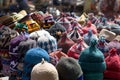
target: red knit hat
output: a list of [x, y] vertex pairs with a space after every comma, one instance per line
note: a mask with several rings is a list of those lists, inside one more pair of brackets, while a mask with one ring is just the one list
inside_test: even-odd
[[109, 56], [105, 58], [106, 63], [107, 67], [106, 71], [104, 73], [104, 77], [107, 78], [118, 80], [120, 80], [120, 56], [118, 56], [117, 51], [115, 48], [113, 48], [109, 51], [110, 55]]

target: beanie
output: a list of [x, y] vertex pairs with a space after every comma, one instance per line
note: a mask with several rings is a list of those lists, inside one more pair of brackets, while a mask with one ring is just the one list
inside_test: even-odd
[[67, 33], [63, 33], [62, 37], [58, 40], [58, 48], [62, 48], [62, 50], [66, 55], [69, 49], [75, 42], [70, 39], [67, 35]]
[[[82, 77], [83, 73], [81, 68], [77, 61], [73, 58], [69, 57], [61, 57], [61, 58], [57, 64], [56, 67], [57, 70], [59, 75], [59, 80], [76, 80], [81, 77]], [[82, 78], [78, 80], [83, 80], [83, 78]]]
[[50, 59], [48, 54], [44, 49], [38, 48], [33, 48], [27, 51], [25, 56], [24, 59], [23, 73], [22, 80], [30, 80], [31, 76], [30, 76], [32, 69], [34, 66], [35, 65], [42, 61], [42, 57], [43, 58], [47, 61], [51, 60]]
[[107, 41], [112, 41], [116, 36], [116, 34], [115, 33], [105, 29], [102, 29], [99, 34], [99, 36], [104, 36]]
[[104, 73], [104, 77], [107, 78], [111, 79], [120, 80], [120, 56], [118, 56], [117, 51], [115, 48], [113, 48], [109, 51], [110, 55], [109, 56], [105, 58], [106, 63], [107, 67], [107, 68]]
[[106, 68], [106, 64], [104, 60], [104, 56], [102, 52], [96, 47], [97, 43], [97, 40], [96, 39], [92, 39], [90, 45], [91, 46], [83, 50], [80, 54], [79, 60], [79, 64], [81, 65], [83, 71], [84, 79], [85, 80], [103, 80], [103, 73]]
[[57, 22], [64, 26], [66, 28], [67, 32], [71, 31], [72, 29], [71, 23], [70, 23], [66, 17], [61, 17]]
[[57, 39], [57, 40], [61, 38], [59, 37], [63, 34], [62, 33], [66, 31], [66, 28], [64, 26], [57, 22], [58, 23], [56, 23], [53, 25], [48, 29], [49, 33]]
[[47, 62], [43, 60], [44, 61], [40, 61], [42, 62], [37, 64], [33, 67], [31, 74], [31, 80], [59, 80], [58, 73], [55, 67], [55, 66], [50, 63]]
[[38, 47], [39, 47], [45, 50], [49, 53], [50, 53], [57, 50], [57, 43], [56, 39], [52, 36], [42, 36], [38, 38], [37, 43]]
[[82, 26], [85, 22], [87, 17], [87, 16], [88, 15], [84, 12], [77, 20]]
[[84, 34], [83, 37], [84, 40], [87, 45], [90, 45], [90, 40], [93, 39], [93, 38], [98, 40], [97, 36], [94, 34], [93, 33], [91, 29], [90, 30], [89, 28], [88, 33]]
[[95, 25], [90, 22], [92, 21], [87, 21], [87, 25], [82, 28], [82, 30], [84, 34], [88, 33], [88, 30], [91, 29], [93, 33], [93, 34], [97, 34], [97, 29]]
[[44, 36], [50, 36], [50, 33], [47, 31], [43, 29], [40, 29], [40, 30], [32, 32], [33, 33], [30, 33], [29, 37], [32, 39], [37, 41], [39, 37]]
[[67, 55], [70, 57], [74, 57], [72, 58], [78, 59], [80, 55], [81, 51], [82, 51], [86, 48], [88, 47], [86, 43], [84, 42], [83, 38], [79, 38], [77, 42], [78, 43], [76, 43], [68, 50]]

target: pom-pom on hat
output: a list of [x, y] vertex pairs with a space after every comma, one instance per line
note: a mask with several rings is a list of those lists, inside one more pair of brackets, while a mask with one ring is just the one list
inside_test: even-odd
[[106, 63], [107, 67], [107, 68], [104, 73], [104, 77], [107, 78], [116, 80], [120, 80], [120, 56], [118, 56], [117, 51], [115, 48], [113, 48], [109, 51], [110, 55], [109, 56], [105, 58]]
[[90, 47], [87, 48], [83, 50], [80, 54], [79, 60], [79, 64], [80, 64], [83, 71], [84, 79], [85, 80], [102, 80], [103, 78], [103, 73], [106, 68], [106, 64], [104, 60], [104, 56], [102, 52], [96, 47], [97, 43], [97, 40], [96, 39], [92, 39], [91, 42]]
[[50, 59], [48, 54], [44, 49], [38, 48], [33, 48], [29, 50], [28, 50], [24, 58], [24, 63], [23, 70], [24, 72], [23, 73], [22, 80], [30, 80], [31, 76], [30, 76], [32, 69], [34, 66], [35, 65], [42, 61], [42, 58], [44, 58], [44, 60], [49, 61]]
[[59, 80], [58, 73], [58, 72], [55, 67], [55, 66], [50, 63], [47, 62], [43, 60], [42, 59], [41, 63], [39, 63], [33, 67], [31, 74], [31, 80]]
[[82, 78], [83, 73], [81, 68], [77, 61], [73, 58], [69, 57], [65, 58], [67, 57], [61, 57], [61, 58], [57, 64], [56, 67], [57, 70], [59, 75], [59, 80], [75, 80], [80, 79], [78, 80], [83, 80], [83, 76]]

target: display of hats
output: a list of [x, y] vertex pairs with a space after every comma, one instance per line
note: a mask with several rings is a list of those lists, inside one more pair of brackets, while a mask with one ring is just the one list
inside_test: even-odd
[[75, 58], [67, 57], [68, 58], [64, 57], [61, 57], [61, 58], [57, 64], [56, 67], [57, 70], [59, 75], [59, 80], [83, 80], [83, 73], [81, 67], [78, 63], [77, 60], [73, 59]]
[[57, 22], [64, 26], [66, 28], [67, 32], [68, 32], [72, 30], [72, 26], [70, 22], [68, 21], [66, 17], [61, 17]]
[[58, 72], [55, 67], [55, 66], [50, 63], [46, 62], [47, 61], [42, 60], [41, 63], [36, 64], [33, 68], [31, 72], [31, 79], [29, 80], [59, 80]]
[[68, 50], [67, 55], [70, 57], [74, 57], [72, 58], [78, 59], [80, 55], [81, 51], [82, 51], [89, 46], [84, 42], [83, 38], [79, 38], [77, 41], [77, 43], [76, 43]]
[[40, 29], [40, 30], [32, 32], [33, 33], [30, 33], [29, 37], [32, 39], [37, 41], [39, 37], [44, 36], [50, 36], [50, 33], [47, 31], [43, 29]]
[[24, 59], [23, 73], [22, 80], [30, 80], [31, 78], [31, 72], [33, 67], [40, 62], [41, 62], [44, 57], [44, 60], [49, 62], [50, 60], [50, 58], [48, 54], [44, 49], [38, 48], [33, 48], [31, 49], [30, 49], [27, 51], [25, 56]]
[[59, 40], [62, 34], [62, 33], [66, 31], [66, 28], [62, 25], [60, 23], [56, 22], [55, 24], [51, 26], [48, 30], [50, 34], [56, 38], [58, 40]]
[[93, 34], [92, 30], [90, 29], [89, 28], [88, 33], [84, 34], [83, 37], [84, 40], [87, 45], [90, 45], [91, 38], [92, 40], [93, 38], [97, 40], [98, 40], [97, 35]]
[[57, 50], [57, 43], [56, 39], [52, 36], [46, 36], [48, 35], [44, 36], [40, 36], [37, 41], [37, 43], [38, 47], [39, 47], [45, 50], [49, 53], [50, 53]]
[[105, 58], [106, 63], [107, 67], [107, 68], [104, 73], [104, 77], [110, 79], [116, 80], [120, 80], [120, 75], [119, 77], [120, 73], [120, 56], [118, 56], [117, 51], [115, 48], [112, 48], [109, 52], [109, 56]]
[[115, 33], [105, 29], [102, 29], [99, 34], [99, 36], [104, 36], [107, 41], [112, 41], [116, 36], [116, 34]]
[[78, 61], [81, 66], [82, 70], [83, 70], [84, 80], [103, 80], [103, 72], [104, 72], [106, 68], [106, 64], [104, 60], [104, 56], [102, 52], [96, 47], [97, 43], [97, 40], [95, 39], [91, 39], [91, 42], [90, 47], [87, 48], [82, 51], [81, 51], [79, 59], [79, 61]]
[[93, 33], [93, 34], [97, 34], [97, 29], [95, 25], [91, 23], [92, 22], [88, 20], [86, 25], [82, 28], [82, 30], [84, 34], [88, 33], [89, 29], [91, 29]]
[[75, 42], [73, 41], [68, 37], [66, 31], [65, 34], [64, 32], [62, 36], [58, 41], [58, 48], [62, 48], [62, 50], [66, 55], [71, 46], [75, 44]]

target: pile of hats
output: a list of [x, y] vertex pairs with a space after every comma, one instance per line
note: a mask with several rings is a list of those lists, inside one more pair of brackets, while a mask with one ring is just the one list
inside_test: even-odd
[[120, 80], [120, 76], [119, 78], [120, 72], [120, 42], [119, 27], [120, 29], [119, 19], [115, 19], [114, 21], [109, 21], [105, 16], [101, 15], [95, 15], [92, 13], [88, 13], [90, 14], [83, 13], [79, 18], [77, 15], [68, 13], [61, 13], [61, 15], [55, 16], [50, 13], [44, 13], [41, 11], [33, 12], [28, 14], [26, 11], [22, 10], [21, 12], [17, 13], [15, 12], [8, 15], [4, 15], [0, 17], [0, 63], [1, 61], [0, 66], [1, 71], [4, 76], [9, 76], [10, 80], [15, 80], [19, 79], [26, 80], [39, 80], [37, 79], [44, 80], [102, 80], [105, 78], [111, 79]]

